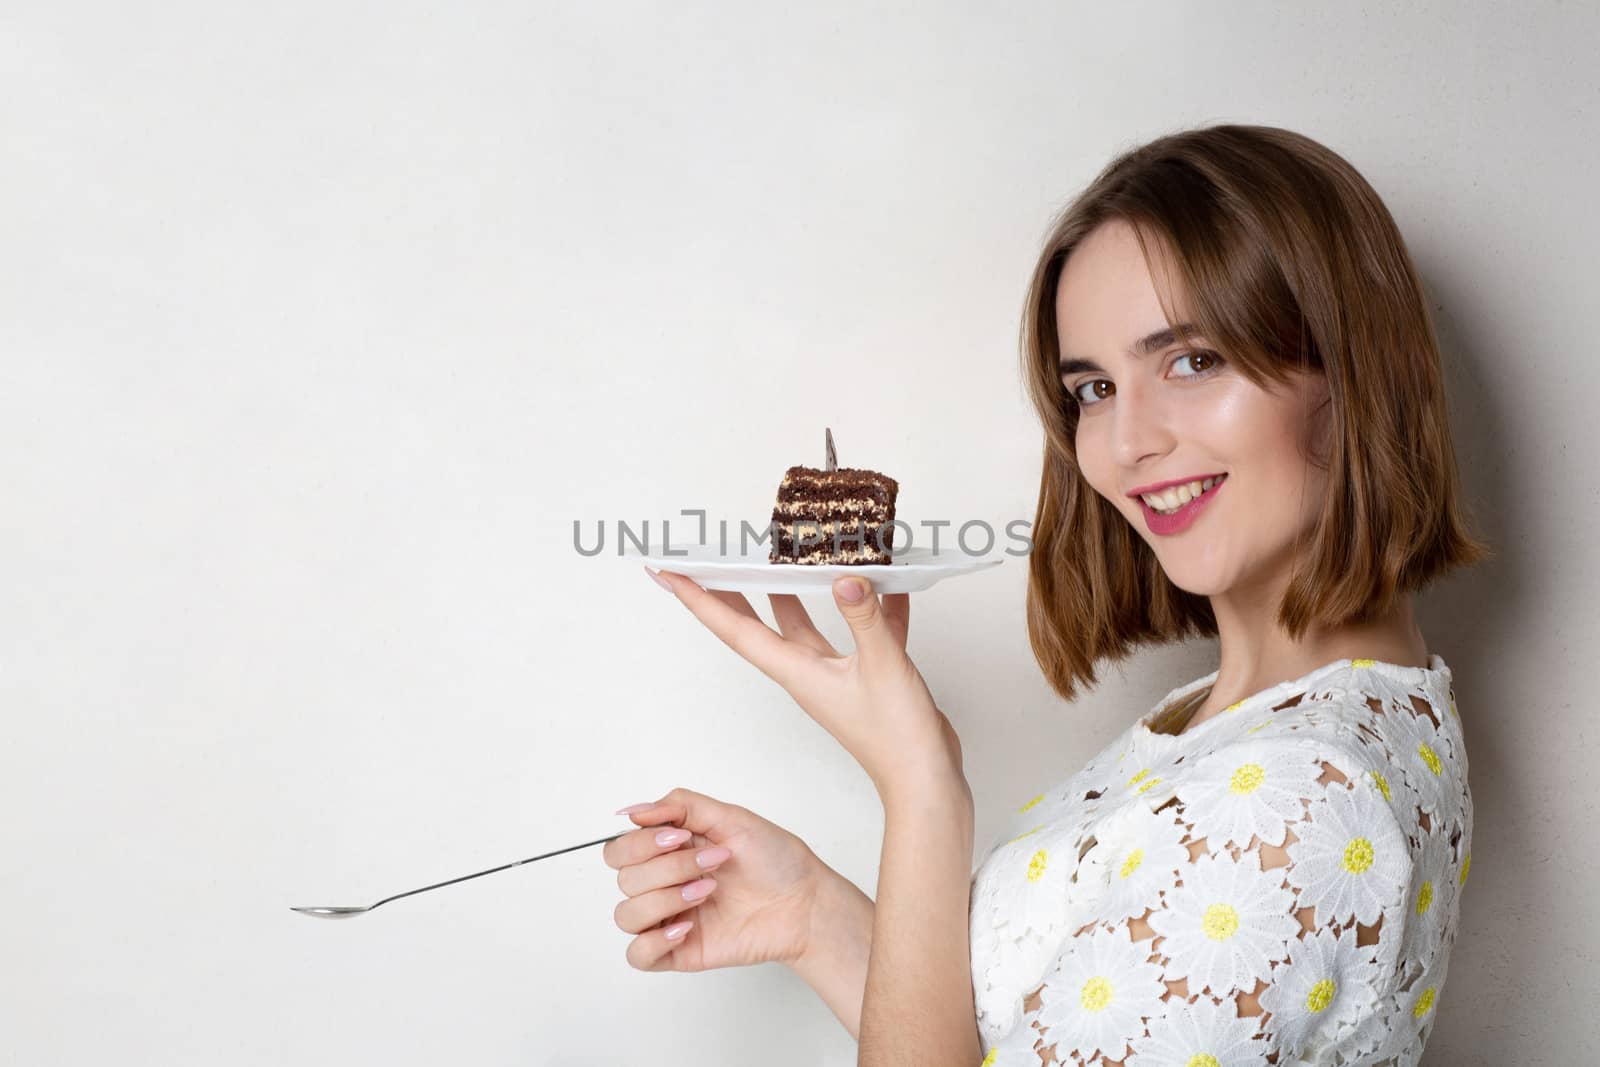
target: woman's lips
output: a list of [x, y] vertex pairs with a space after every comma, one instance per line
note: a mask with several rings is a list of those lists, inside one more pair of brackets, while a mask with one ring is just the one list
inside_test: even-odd
[[1210, 489], [1193, 498], [1177, 510], [1169, 514], [1163, 514], [1150, 507], [1142, 498], [1138, 498], [1139, 505], [1143, 512], [1147, 527], [1155, 535], [1171, 535], [1180, 532], [1193, 523], [1200, 512], [1226, 483], [1228, 475], [1224, 474]]

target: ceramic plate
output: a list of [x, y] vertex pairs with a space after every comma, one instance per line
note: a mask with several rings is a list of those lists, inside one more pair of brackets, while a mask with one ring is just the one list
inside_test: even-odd
[[830, 565], [776, 564], [769, 562], [767, 546], [754, 547], [742, 556], [734, 545], [725, 556], [715, 544], [694, 546], [671, 546], [672, 556], [655, 547], [646, 555], [630, 549], [625, 558], [641, 562], [655, 569], [687, 575], [704, 588], [745, 593], [831, 593], [832, 582], [841, 576], [856, 575], [869, 579], [876, 593], [906, 593], [924, 590], [944, 578], [970, 573], [1003, 563], [1005, 555], [973, 556], [957, 550], [942, 549], [938, 554], [925, 547], [895, 550], [890, 565]]

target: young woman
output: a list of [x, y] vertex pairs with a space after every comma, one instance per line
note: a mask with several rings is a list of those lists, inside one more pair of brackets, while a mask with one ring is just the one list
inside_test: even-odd
[[776, 633], [736, 594], [708, 592], [681, 575], [655, 575], [703, 624], [784, 688], [864, 766], [884, 801], [885, 831], [876, 904], [816, 858], [801, 840], [745, 810], [683, 789], [626, 810], [643, 827], [604, 846], [627, 900], [616, 911], [635, 968], [686, 971], [780, 959], [802, 975], [860, 1041], [860, 1063], [1178, 1065], [1416, 1063], [1434, 1022], [1471, 857], [1472, 813], [1464, 741], [1448, 667], [1417, 629], [1410, 597], [1438, 577], [1488, 554], [1465, 530], [1435, 338], [1424, 293], [1396, 226], [1374, 191], [1343, 158], [1305, 137], [1276, 128], [1224, 125], [1166, 136], [1116, 158], [1057, 219], [1032, 278], [1022, 332], [1026, 380], [1046, 433], [1027, 605], [1031, 644], [1053, 688], [1067, 699], [1139, 645], [1216, 635], [1218, 669], [1175, 689], [1074, 776], [1022, 804], [1009, 834], [971, 871], [973, 815], [957, 736], [905, 653], [909, 597], [860, 595], [860, 578], [833, 586], [857, 647], [842, 657], [817, 632], [794, 596], [772, 596]]

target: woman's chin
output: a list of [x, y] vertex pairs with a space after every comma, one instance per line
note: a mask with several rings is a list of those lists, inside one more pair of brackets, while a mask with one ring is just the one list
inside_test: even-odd
[[1211, 597], [1227, 589], [1227, 582], [1223, 577], [1215, 573], [1207, 572], [1203, 573], [1194, 569], [1169, 569], [1164, 567], [1164, 573], [1173, 585], [1187, 593], [1197, 596]]

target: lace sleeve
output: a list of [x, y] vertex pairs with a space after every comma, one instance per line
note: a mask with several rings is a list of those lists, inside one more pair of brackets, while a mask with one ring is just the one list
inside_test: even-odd
[[[1200, 757], [1169, 779], [1178, 783], [1093, 825], [1069, 887], [1072, 932], [1040, 983], [1024, 998], [1022, 1024], [1034, 1054], [989, 1055], [990, 1067], [1096, 1063], [1279, 1064], [1317, 1050], [1329, 1064], [1382, 1054], [1405, 928], [1415, 848], [1374, 777], [1361, 771], [1370, 754], [1277, 737], [1245, 739]], [[1126, 785], [1137, 791], [1144, 771]]]

